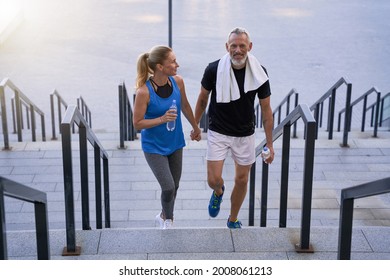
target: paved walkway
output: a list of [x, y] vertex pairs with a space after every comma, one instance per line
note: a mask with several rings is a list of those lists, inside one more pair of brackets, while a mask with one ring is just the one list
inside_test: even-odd
[[[258, 227], [260, 193], [256, 193], [255, 227], [233, 232], [225, 228], [230, 201], [229, 196], [233, 179], [233, 163], [228, 159], [224, 174], [228, 188], [219, 218], [209, 219], [207, 212], [207, 203], [211, 193], [206, 182], [205, 141], [188, 143], [184, 153], [183, 174], [175, 212], [175, 231], [163, 232], [155, 228], [154, 217], [160, 209], [159, 188], [143, 157], [139, 141], [127, 142], [127, 149], [118, 149], [117, 87], [119, 82], [125, 80], [130, 90], [133, 84], [136, 56], [156, 44], [166, 43], [165, 2], [97, 1], [81, 0], [69, 5], [62, 1], [35, 0], [26, 2], [24, 22], [0, 48], [0, 78], [8, 77], [49, 116], [49, 95], [55, 87], [70, 105], [81, 94], [92, 110], [94, 129], [110, 156], [110, 177], [112, 230], [78, 231], [78, 241], [83, 250], [80, 259], [190, 259], [200, 258], [281, 259], [336, 259], [340, 189], [387, 177], [390, 170], [390, 137], [388, 131], [380, 131], [378, 139], [371, 138], [372, 131], [350, 134], [350, 148], [340, 148], [341, 136], [336, 132], [334, 140], [327, 140], [322, 132], [316, 144], [312, 212], [312, 242], [315, 249], [315, 254], [298, 254], [293, 250], [299, 236], [302, 183], [303, 143], [301, 132], [298, 139], [292, 139], [287, 229], [278, 229], [280, 173], [280, 157], [270, 166], [270, 183], [268, 221], [268, 229]], [[374, 85], [384, 91], [388, 90], [389, 22], [386, 12], [390, 8], [386, 1], [379, 1], [367, 7], [364, 1], [357, 1], [353, 4], [323, 1], [305, 5], [281, 1], [269, 3], [260, 9], [258, 1], [242, 1], [246, 5], [237, 5], [234, 13], [248, 14], [248, 18], [240, 19], [240, 25], [253, 28], [254, 52], [262, 57], [272, 77], [274, 107], [293, 86], [300, 92], [300, 103], [311, 104], [341, 77], [347, 75], [353, 84], [353, 100]], [[232, 12], [222, 1], [174, 1], [174, 49], [181, 65], [180, 72], [184, 77], [190, 102], [195, 104], [200, 78], [206, 63], [221, 56], [226, 33], [236, 25]], [[46, 192], [49, 200], [49, 215], [52, 258], [60, 260], [65, 237], [64, 201], [60, 141], [17, 142], [11, 139], [12, 151], [0, 151], [0, 175]], [[387, 237], [390, 220], [390, 198], [386, 195], [358, 200], [355, 204], [353, 259], [390, 259], [390, 245]], [[34, 258], [36, 253], [33, 235], [33, 207], [27, 203], [6, 199], [9, 257], [15, 259]], [[80, 229], [81, 212], [77, 152], [75, 152], [75, 204], [77, 225]], [[244, 225], [248, 224], [248, 202], [245, 201], [240, 217]], [[210, 236], [219, 235], [225, 246], [214, 246]], [[179, 242], [174, 244], [161, 241], [166, 235]], [[260, 25], [255, 22], [261, 15], [268, 24]], [[275, 143], [277, 154], [281, 155], [281, 144], [279, 140]], [[92, 175], [90, 197], [94, 197]], [[263, 139], [263, 133], [259, 131], [258, 140]], [[215, 16], [217, 10], [227, 11]], [[94, 213], [90, 216], [94, 224]], [[194, 246], [200, 243], [205, 247]]]

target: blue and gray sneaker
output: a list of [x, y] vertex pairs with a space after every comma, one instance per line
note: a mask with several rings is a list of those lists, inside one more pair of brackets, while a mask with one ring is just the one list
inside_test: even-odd
[[237, 218], [236, 221], [232, 222], [231, 220], [230, 222], [230, 216], [227, 221], [227, 227], [233, 229], [241, 228], [242, 224]]
[[213, 191], [209, 204], [208, 209], [210, 217], [215, 217], [219, 214], [220, 208], [220, 203], [221, 205], [223, 195], [225, 188], [223, 185], [222, 188], [223, 193], [219, 196], [218, 197], [215, 193], [215, 191]]

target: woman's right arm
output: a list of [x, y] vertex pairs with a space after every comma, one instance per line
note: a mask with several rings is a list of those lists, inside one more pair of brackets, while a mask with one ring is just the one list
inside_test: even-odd
[[147, 88], [145, 85], [137, 89], [136, 94], [134, 105], [133, 120], [133, 124], [136, 130], [142, 130], [140, 129], [150, 128], [159, 125], [164, 122], [163, 117], [163, 116], [153, 119], [145, 119], [145, 115], [149, 101], [149, 93]]

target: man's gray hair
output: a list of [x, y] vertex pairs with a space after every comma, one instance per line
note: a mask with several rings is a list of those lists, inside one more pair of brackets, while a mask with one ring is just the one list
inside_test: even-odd
[[227, 41], [229, 42], [230, 37], [232, 34], [236, 34], [238, 35], [242, 34], [246, 34], [248, 38], [249, 42], [251, 42], [250, 38], [250, 34], [249, 33], [245, 28], [237, 27], [235, 28], [231, 31], [230, 32], [228, 36], [228, 40]]

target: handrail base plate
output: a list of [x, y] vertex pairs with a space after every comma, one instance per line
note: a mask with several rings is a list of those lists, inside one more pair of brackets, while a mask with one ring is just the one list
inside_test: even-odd
[[81, 248], [80, 246], [76, 246], [76, 250], [74, 252], [70, 251], [67, 250], [67, 247], [64, 247], [62, 254], [62, 256], [77, 256], [81, 255]]
[[306, 249], [302, 249], [300, 246], [300, 244], [295, 244], [295, 251], [298, 253], [314, 253], [314, 249], [312, 245], [310, 244], [309, 243], [309, 248]]

